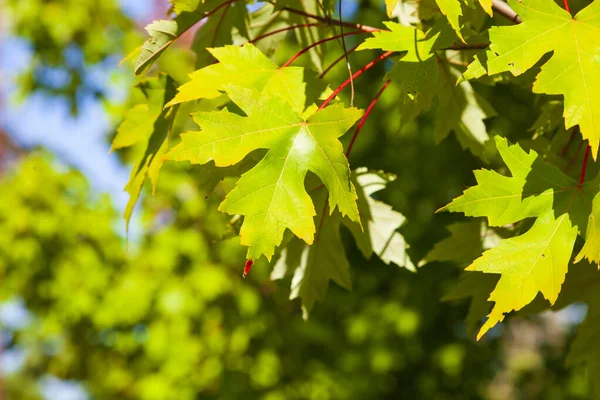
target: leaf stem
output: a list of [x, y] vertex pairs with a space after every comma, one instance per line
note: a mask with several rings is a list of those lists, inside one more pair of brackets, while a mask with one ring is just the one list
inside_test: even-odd
[[312, 14], [286, 6], [281, 8], [283, 10], [310, 18], [320, 21], [329, 25], [343, 26], [355, 28], [365, 32], [373, 32], [380, 31], [381, 29], [365, 25], [339, 21], [335, 19], [328, 17], [324, 17]]
[[346, 54], [344, 54], [339, 57], [328, 66], [319, 76], [319, 78], [323, 78], [329, 71], [349, 54], [356, 50], [357, 49], [359, 45], [356, 45], [356, 46], [348, 50]]
[[292, 57], [284, 64], [283, 64], [281, 68], [284, 68], [288, 66], [292, 63], [303, 54], [310, 50], [310, 49], [327, 42], [333, 40], [346, 36], [361, 34], [366, 33], [363, 31], [353, 31], [355, 32], [350, 32], [326, 38], [316, 42], [301, 50]]
[[566, 11], [570, 14], [571, 14], [570, 8], [569, 5], [568, 0], [563, 0], [564, 7]]
[[279, 33], [296, 29], [306, 27], [311, 27], [318, 26], [322, 25], [321, 21], [316, 23], [309, 23], [293, 25], [289, 26], [269, 32], [259, 36], [247, 42], [250, 43], [254, 43], [260, 40], [265, 38], [276, 34]]
[[[355, 79], [371, 68], [376, 64], [385, 59], [394, 53], [393, 51], [388, 51], [366, 65], [355, 73], [353, 74], [352, 79]], [[346, 79], [339, 87], [335, 89], [331, 95], [322, 103], [318, 110], [320, 110], [327, 106], [350, 82], [350, 78]]]
[[584, 183], [588, 160], [591, 147], [591, 146], [588, 145], [585, 152], [583, 160], [582, 165], [580, 176], [579, 185], [580, 186]]
[[392, 80], [387, 80], [382, 87], [377, 93], [367, 108], [364, 114], [359, 122], [355, 131], [349, 143], [348, 147], [346, 151], [346, 157], [348, 158], [350, 154], [354, 144], [366, 120], [382, 94], [389, 85]]

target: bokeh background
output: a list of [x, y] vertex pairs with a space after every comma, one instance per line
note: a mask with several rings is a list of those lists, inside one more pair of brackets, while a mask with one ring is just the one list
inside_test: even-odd
[[[576, 327], [585, 316], [586, 305], [575, 305], [561, 311], [511, 318], [477, 343], [464, 324], [469, 301], [440, 301], [456, 284], [464, 264], [452, 261], [424, 263], [416, 273], [364, 258], [344, 231], [355, 286], [351, 293], [332, 284], [325, 302], [317, 304], [308, 321], [302, 320], [299, 302], [289, 300], [289, 282], [270, 281], [270, 265], [258, 263], [247, 280], [240, 279], [245, 255], [227, 217], [215, 211], [224, 191], [206, 192], [201, 169], [168, 164], [163, 168], [155, 196], [145, 191], [135, 212], [127, 241], [122, 215], [127, 199], [124, 189], [136, 150], [110, 153], [110, 141], [129, 103], [134, 78], [130, 64], [119, 62], [146, 38], [143, 27], [154, 19], [164, 18], [169, 6], [165, 0], [0, 0], [0, 399], [141, 399], [145, 400], [184, 399], [587, 399], [592, 395], [585, 367], [564, 368], [564, 358]], [[473, 182], [472, 169], [500, 164], [493, 154], [485, 163], [464, 149], [452, 134], [437, 144], [433, 115], [427, 114], [413, 121], [400, 121], [392, 87], [378, 104], [357, 143], [350, 162], [398, 175], [380, 196], [409, 220], [400, 230], [411, 246], [410, 254], [416, 265], [447, 232], [448, 225], [463, 221], [460, 216], [434, 213]], [[535, 123], [536, 98], [525, 90], [503, 86], [481, 89], [502, 117], [487, 121], [488, 132], [519, 140]], [[193, 31], [161, 57], [161, 67], [182, 83], [194, 68]], [[380, 0], [344, 1], [344, 18], [379, 26], [384, 2]], [[381, 85], [386, 65], [366, 73], [354, 103], [364, 108]], [[326, 77], [333, 84], [343, 81], [347, 72], [342, 65]], [[351, 59], [356, 66], [369, 62], [369, 54], [357, 53]], [[289, 37], [290, 48], [281, 47], [279, 60], [293, 54], [293, 37]]]

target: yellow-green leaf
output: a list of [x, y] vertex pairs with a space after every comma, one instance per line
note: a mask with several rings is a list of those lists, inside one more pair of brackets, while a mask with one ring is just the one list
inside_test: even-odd
[[267, 155], [253, 168], [244, 174], [220, 206], [220, 210], [232, 214], [241, 214], [246, 216], [241, 229], [241, 243], [248, 246], [248, 258], [257, 259], [263, 254], [270, 260], [276, 246], [280, 244], [286, 227], [308, 243], [312, 243], [315, 230], [313, 219], [316, 211], [304, 186], [304, 179], [309, 170], [315, 173], [329, 190], [329, 204], [332, 211], [338, 206], [342, 214], [355, 221], [359, 220], [354, 186], [350, 183], [348, 164], [338, 138], [346, 132], [363, 113], [354, 107], [346, 109], [340, 104], [332, 105], [316, 112], [301, 113], [278, 96], [267, 96], [253, 89], [247, 89], [227, 84], [224, 89], [229, 97], [246, 113], [245, 117], [228, 111], [196, 113], [193, 117], [196, 123], [202, 128], [202, 132], [190, 132], [182, 135], [183, 142], [167, 154], [167, 159], [203, 164], [213, 160], [217, 166], [233, 165], [240, 161], [249, 153], [257, 149], [268, 149]]
[[[523, 73], [535, 65], [545, 54], [552, 52], [551, 58], [542, 66], [533, 87], [533, 92], [564, 96], [564, 115], [566, 129], [578, 124], [584, 139], [588, 139], [592, 149], [592, 156], [596, 159], [600, 142], [600, 99], [597, 95], [600, 91], [600, 39], [600, 1], [596, 0], [573, 17], [552, 0], [510, 0], [509, 4], [523, 20], [521, 24], [513, 26], [492, 27], [489, 32], [491, 44], [487, 56], [487, 72], [491, 75], [509, 70], [515, 76]], [[476, 65], [470, 69], [470, 75], [476, 75], [482, 60], [478, 60]]]

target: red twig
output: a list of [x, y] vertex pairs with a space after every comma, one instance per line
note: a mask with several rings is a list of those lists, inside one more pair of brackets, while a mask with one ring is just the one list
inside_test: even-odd
[[351, 79], [355, 79], [374, 66], [374, 65], [388, 57], [394, 53], [393, 51], [388, 51], [366, 65], [355, 73], [354, 73], [352, 77], [343, 82], [321, 105], [318, 110], [320, 110], [327, 106], [346, 86], [350, 83]]
[[314, 43], [307, 47], [301, 50], [297, 53], [284, 64], [283, 64], [281, 68], [287, 67], [303, 54], [310, 50], [310, 49], [326, 42], [340, 38], [344, 36], [347, 36], [366, 33], [362, 31], [353, 31], [355, 32], [350, 32], [323, 39]]
[[382, 87], [377, 93], [367, 108], [358, 125], [349, 143], [346, 153], [346, 157], [348, 157], [359, 134], [366, 120], [382, 94], [391, 82], [390, 80], [387, 80]]
[[580, 187], [582, 185], [585, 179], [586, 170], [587, 168], [587, 164], [591, 147], [588, 145], [585, 152], [582, 164], [579, 183]]
[[254, 43], [264, 38], [274, 35], [278, 33], [296, 29], [306, 27], [311, 27], [318, 26], [322, 25], [321, 21], [316, 23], [311, 23], [299, 24], [290, 26], [275, 30], [259, 36], [247, 42], [250, 43]]
[[[330, 65], [319, 75], [319, 78], [323, 78], [334, 66], [346, 57], [346, 54], [343, 54], [339, 57]], [[347, 51], [347, 54], [349, 54], [356, 50], [357, 49], [359, 45], [356, 46], [352, 48]]]
[[563, 0], [563, 2], [565, 10], [571, 14], [570, 8], [569, 5], [568, 0]]

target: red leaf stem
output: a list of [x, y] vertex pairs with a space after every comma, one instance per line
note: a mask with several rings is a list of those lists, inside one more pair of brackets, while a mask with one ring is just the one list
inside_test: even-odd
[[582, 165], [580, 176], [579, 185], [580, 186], [584, 183], [588, 160], [591, 147], [588, 145], [585, 152], [583, 160]]
[[352, 77], [343, 82], [321, 105], [318, 110], [320, 110], [327, 106], [351, 81], [361, 75], [368, 70], [381, 61], [385, 59], [394, 53], [393, 51], [388, 51], [366, 65], [355, 73], [354, 73]]
[[346, 153], [346, 157], [348, 157], [359, 134], [366, 120], [382, 94], [389, 85], [391, 81], [387, 80], [382, 87], [377, 93], [367, 108], [364, 114], [359, 122], [355, 131], [349, 143]]

